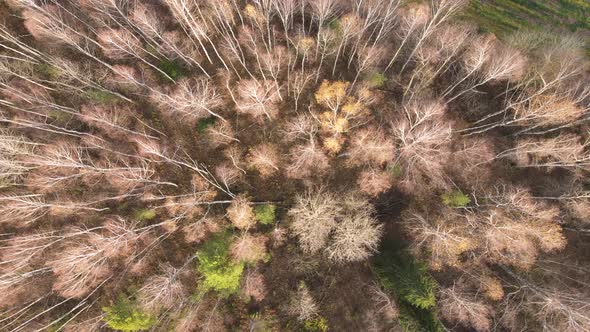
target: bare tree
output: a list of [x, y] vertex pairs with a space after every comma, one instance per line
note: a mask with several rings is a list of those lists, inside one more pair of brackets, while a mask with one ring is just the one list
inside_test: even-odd
[[449, 155], [449, 144], [451, 137], [451, 127], [449, 123], [445, 123], [443, 115], [446, 106], [440, 102], [431, 100], [417, 102], [404, 106], [405, 112], [405, 117], [392, 124], [393, 134], [397, 141], [397, 161], [402, 170], [405, 185], [411, 188], [422, 181], [426, 177], [430, 179], [431, 185], [444, 186], [445, 180], [441, 162]]
[[344, 201], [345, 207], [348, 211], [341, 217], [334, 230], [332, 239], [326, 249], [329, 258], [334, 262], [343, 263], [361, 261], [366, 259], [376, 252], [382, 232], [382, 227], [372, 216], [375, 212], [373, 207], [364, 199], [354, 194], [348, 194]]
[[302, 282], [301, 282], [296, 293], [292, 299], [289, 308], [289, 312], [300, 320], [303, 321], [311, 319], [318, 315], [319, 309], [307, 286]]
[[400, 10], [400, 18], [399, 29], [402, 34], [398, 36], [401, 40], [397, 49], [390, 60], [384, 71], [387, 71], [394, 63], [402, 50], [411, 39], [411, 37], [418, 29], [426, 24], [430, 18], [430, 8], [426, 5], [419, 4], [415, 5], [411, 4], [407, 9]]
[[2, 187], [14, 185], [21, 182], [25, 175], [33, 168], [26, 164], [25, 160], [33, 154], [38, 144], [31, 142], [22, 136], [12, 134], [6, 131], [0, 131], [0, 151], [2, 152], [0, 155], [0, 178], [2, 182]]
[[415, 44], [413, 49], [408, 56], [408, 58], [402, 67], [400, 72], [403, 72], [406, 67], [413, 58], [414, 55], [422, 45], [441, 25], [447, 21], [463, 7], [467, 2], [464, 0], [439, 0], [431, 2], [430, 14], [426, 23], [422, 25], [421, 30], [416, 38]]
[[251, 206], [249, 199], [242, 195], [236, 196], [227, 210], [228, 219], [231, 221], [234, 226], [242, 230], [246, 230], [254, 225], [256, 221], [255, 219], [254, 210]]
[[205, 133], [207, 138], [207, 143], [213, 148], [225, 145], [228, 145], [234, 142], [240, 142], [240, 140], [236, 137], [237, 135], [233, 126], [229, 122], [225, 121], [218, 121], [212, 125], [207, 128]]
[[452, 266], [456, 267], [460, 265], [460, 256], [469, 250], [475, 245], [475, 241], [466, 235], [470, 230], [464, 226], [465, 221], [455, 221], [460, 217], [452, 214], [446, 211], [445, 215], [439, 216], [430, 216], [423, 212], [411, 211], [404, 215], [404, 226], [413, 238], [413, 244], [412, 248], [417, 254], [428, 253], [429, 257], [429, 264], [432, 269], [440, 270], [445, 266]]
[[351, 135], [350, 144], [347, 156], [350, 164], [357, 166], [365, 164], [379, 166], [391, 161], [394, 159], [395, 148], [394, 143], [391, 139], [387, 138], [383, 131], [373, 127], [368, 127], [356, 131]]
[[357, 183], [359, 187], [362, 192], [375, 197], [391, 188], [393, 184], [393, 181], [391, 172], [386, 170], [384, 171], [371, 168], [365, 170], [360, 173], [358, 178]]
[[207, 23], [200, 5], [194, 2], [190, 2], [185, 0], [165, 0], [164, 2], [170, 9], [170, 10], [184, 31], [199, 50], [204, 53], [210, 63], [213, 63], [213, 59], [206, 47], [205, 42], [208, 46], [212, 47], [215, 54], [226, 70], [229, 70], [224, 60], [221, 56], [216, 47], [209, 36], [211, 27]]
[[176, 306], [181, 306], [186, 297], [186, 291], [180, 279], [182, 271], [181, 269], [177, 269], [167, 264], [160, 267], [163, 273], [158, 275], [153, 276], [146, 280], [142, 287], [138, 291], [139, 302], [144, 309], [149, 312], [156, 313], [161, 309], [169, 310]]
[[92, 232], [86, 234], [84, 240], [80, 239], [75, 242], [69, 241], [59, 253], [59, 256], [46, 263], [53, 271], [57, 278], [52, 288], [63, 297], [74, 298], [83, 297], [111, 276], [113, 272], [109, 259], [129, 257], [134, 251], [135, 243], [140, 235], [133, 226], [121, 221], [112, 220], [105, 223], [105, 234]]
[[313, 175], [318, 175], [325, 174], [328, 170], [330, 166], [329, 159], [319, 146], [315, 139], [313, 137], [309, 142], [295, 146], [289, 151], [290, 163], [287, 167], [287, 174], [289, 177], [302, 179], [307, 178]]
[[217, 218], [213, 218], [205, 217], [207, 218], [202, 218], [190, 224], [183, 227], [182, 230], [185, 240], [190, 243], [199, 243], [205, 239], [209, 234], [217, 232], [221, 230], [221, 222]]
[[280, 99], [280, 95], [279, 90], [275, 84], [271, 81], [242, 80], [238, 83], [237, 92], [237, 99], [234, 99], [238, 112], [250, 115], [256, 120], [260, 120], [264, 117], [271, 121], [277, 117], [278, 113], [278, 103]]
[[566, 242], [561, 232], [561, 227], [553, 222], [540, 220], [529, 222], [515, 221], [503, 214], [496, 211], [489, 216], [488, 226], [484, 234], [484, 246], [486, 258], [491, 261], [514, 266], [527, 270], [531, 268], [535, 262], [540, 252], [549, 252], [562, 249], [565, 246]]
[[258, 235], [254, 236], [247, 233], [243, 233], [245, 234], [240, 235], [235, 239], [230, 248], [230, 251], [233, 258], [238, 261], [242, 261], [250, 263], [255, 263], [259, 261], [264, 259], [265, 255], [267, 255], [266, 245], [268, 238], [263, 235]]
[[259, 272], [255, 270], [249, 270], [245, 275], [243, 279], [242, 290], [243, 295], [249, 299], [250, 297], [259, 302], [263, 301], [267, 294], [266, 285], [264, 280], [264, 276]]
[[191, 121], [193, 121], [210, 116], [214, 116], [223, 121], [226, 120], [217, 113], [213, 111], [224, 103], [222, 97], [208, 79], [184, 79], [178, 82], [173, 90], [169, 94], [159, 93], [153, 93], [152, 97], [165, 111], [175, 115], [180, 115], [181, 120], [187, 118]]
[[489, 331], [491, 328], [491, 322], [492, 310], [491, 306], [477, 300], [476, 296], [469, 294], [461, 285], [455, 284], [451, 287], [440, 290], [441, 298], [439, 305], [443, 317], [449, 321], [459, 323], [467, 327], [472, 327], [479, 331]]
[[294, 219], [290, 227], [299, 240], [299, 244], [305, 252], [315, 253], [324, 248], [329, 238], [330, 234], [336, 225], [336, 217], [340, 215], [342, 209], [337, 203], [336, 197], [331, 193], [320, 189], [313, 191], [309, 191], [302, 195], [296, 197], [294, 207], [289, 210], [288, 214]]
[[297, 72], [290, 76], [290, 80], [288, 82], [289, 89], [292, 93], [295, 105], [295, 109], [297, 112], [299, 105], [299, 101], [304, 90], [311, 82], [312, 77], [313, 79], [313, 74], [304, 74], [301, 72]]
[[587, 142], [581, 143], [579, 137], [574, 135], [562, 135], [552, 138], [535, 138], [521, 139], [516, 148], [504, 151], [496, 157], [514, 157], [520, 167], [550, 167], [587, 168], [590, 157], [585, 151]]
[[266, 144], [256, 146], [249, 150], [248, 161], [249, 166], [255, 169], [259, 172], [262, 177], [267, 177], [272, 175], [279, 171], [280, 159], [280, 155], [276, 147], [272, 145]]

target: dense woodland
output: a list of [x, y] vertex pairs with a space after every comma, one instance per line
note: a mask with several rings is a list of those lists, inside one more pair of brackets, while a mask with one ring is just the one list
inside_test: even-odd
[[0, 11], [0, 331], [590, 331], [590, 126], [590, 73], [583, 37], [567, 34], [518, 32], [502, 41], [457, 18], [466, 4], [459, 0], [1, 0]]

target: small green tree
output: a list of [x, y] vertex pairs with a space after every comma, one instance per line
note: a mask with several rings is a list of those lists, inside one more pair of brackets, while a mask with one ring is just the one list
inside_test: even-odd
[[375, 258], [374, 267], [377, 277], [382, 287], [395, 295], [399, 308], [399, 322], [403, 330], [407, 332], [418, 332], [425, 331], [440, 332], [445, 331], [444, 327], [438, 318], [436, 310], [436, 305], [435, 290], [437, 286], [436, 281], [432, 278], [423, 264], [415, 261], [409, 253], [401, 250], [385, 250], [380, 255]]
[[276, 215], [276, 206], [272, 204], [262, 204], [264, 205], [260, 205], [256, 206], [255, 211], [256, 218], [261, 224], [268, 225], [274, 223]]
[[120, 294], [117, 299], [117, 300], [113, 306], [101, 308], [106, 315], [105, 319], [108, 326], [113, 329], [123, 331], [137, 331], [148, 330], [156, 324], [156, 319], [151, 315], [145, 313], [140, 310], [133, 301], [126, 296]]
[[205, 243], [203, 247], [197, 252], [198, 268], [198, 272], [205, 278], [200, 285], [200, 291], [204, 293], [210, 290], [216, 291], [225, 298], [235, 293], [239, 290], [241, 276], [244, 269], [244, 262], [235, 263], [231, 260], [229, 248], [230, 246], [230, 235], [227, 231], [222, 233], [217, 234], [211, 239]]
[[471, 201], [471, 200], [468, 195], [464, 194], [462, 191], [458, 190], [454, 190], [452, 191], [441, 195], [442, 200], [444, 204], [450, 207], [457, 208], [464, 207], [468, 205]]
[[409, 256], [404, 256], [399, 253], [394, 253], [386, 251], [378, 256], [375, 261], [374, 267], [378, 278], [383, 288], [387, 290], [392, 291], [401, 299], [418, 308], [425, 309], [429, 309], [435, 306], [436, 302], [435, 294], [436, 282], [430, 275], [424, 265], [417, 262]]

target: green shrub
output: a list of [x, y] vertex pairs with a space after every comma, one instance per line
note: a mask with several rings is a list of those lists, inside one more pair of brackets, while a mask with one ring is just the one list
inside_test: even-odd
[[257, 205], [255, 208], [255, 212], [256, 218], [261, 224], [268, 225], [274, 223], [276, 215], [276, 206], [272, 204], [264, 204], [262, 205]]
[[156, 213], [154, 210], [148, 209], [138, 209], [134, 214], [134, 218], [139, 221], [148, 221], [152, 220], [156, 217]]
[[222, 297], [227, 297], [237, 292], [240, 285], [240, 281], [244, 268], [244, 262], [237, 263], [233, 262], [229, 254], [230, 235], [227, 231], [216, 235], [205, 243], [201, 249], [197, 253], [198, 266], [197, 271], [205, 278], [200, 285], [200, 291], [204, 293], [210, 290], [217, 291]]
[[106, 315], [105, 319], [108, 326], [113, 329], [123, 331], [138, 331], [147, 330], [154, 326], [157, 321], [154, 317], [139, 310], [135, 303], [125, 296], [121, 295], [120, 294], [116, 302], [113, 306], [101, 308]]
[[462, 191], [458, 190], [454, 190], [452, 191], [441, 195], [442, 200], [444, 204], [450, 207], [457, 208], [464, 207], [468, 205], [471, 201], [471, 200], [468, 195], [464, 194]]
[[327, 321], [324, 317], [320, 317], [313, 319], [304, 321], [304, 328], [306, 331], [315, 332], [326, 332], [328, 329], [328, 325]]
[[367, 81], [370, 86], [378, 88], [384, 86], [387, 80], [387, 79], [384, 74], [380, 73], [373, 73], [368, 77]]

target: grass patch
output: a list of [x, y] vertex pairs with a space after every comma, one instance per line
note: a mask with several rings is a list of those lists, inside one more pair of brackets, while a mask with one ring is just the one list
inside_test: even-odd
[[529, 29], [542, 30], [548, 27], [559, 27], [566, 28], [571, 31], [576, 31], [579, 29], [590, 29], [590, 2], [577, 0], [556, 0], [552, 1], [542, 0], [495, 0], [489, 1], [471, 0], [467, 9], [463, 17], [475, 22], [486, 30], [494, 33], [501, 37], [511, 33], [515, 30], [524, 29]]
[[120, 101], [119, 97], [114, 94], [104, 91], [93, 89], [94, 90], [89, 90], [84, 93], [87, 98], [99, 104], [114, 104]]
[[[492, 0], [488, 1], [470, 0], [469, 5], [460, 18], [476, 23], [482, 32], [490, 32], [502, 39], [519, 30], [545, 31], [549, 29], [564, 30], [575, 32], [582, 30], [590, 31], [590, 2], [585, 0]], [[586, 44], [586, 48], [590, 56], [590, 45]]]

